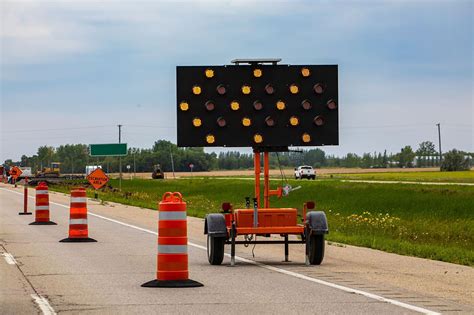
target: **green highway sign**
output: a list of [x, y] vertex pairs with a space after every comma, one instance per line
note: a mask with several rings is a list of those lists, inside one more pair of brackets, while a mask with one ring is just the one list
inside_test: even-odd
[[90, 144], [89, 147], [89, 152], [90, 156], [126, 156], [127, 154], [127, 144], [125, 143], [113, 143], [111, 144]]

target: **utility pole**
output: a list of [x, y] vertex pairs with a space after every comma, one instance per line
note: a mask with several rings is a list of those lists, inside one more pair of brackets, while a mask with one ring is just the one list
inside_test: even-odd
[[439, 144], [439, 157], [440, 167], [442, 162], [442, 157], [441, 140], [440, 127], [440, 123], [436, 124], [438, 128]]
[[[122, 182], [122, 167], [121, 156], [119, 156], [119, 189], [121, 192]], [[121, 127], [124, 126], [120, 124], [118, 125], [119, 131], [119, 145], [121, 142]]]
[[172, 169], [173, 177], [175, 180], [175, 176], [174, 161], [173, 156], [171, 150], [171, 146], [169, 149], [171, 161], [171, 165]]
[[135, 158], [136, 152], [138, 150], [134, 149], [133, 150], [133, 163], [134, 175], [134, 179], [136, 176], [136, 156]]

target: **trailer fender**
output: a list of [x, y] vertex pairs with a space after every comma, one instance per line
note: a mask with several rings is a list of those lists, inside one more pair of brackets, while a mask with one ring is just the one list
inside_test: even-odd
[[322, 211], [312, 211], [306, 214], [306, 224], [309, 230], [311, 236], [312, 235], [317, 235], [326, 234], [329, 232], [328, 228], [327, 219], [325, 213]]
[[206, 215], [205, 220], [204, 230], [204, 234], [209, 234], [209, 236], [214, 237], [223, 237], [227, 238], [228, 237], [226, 224], [225, 218], [223, 214], [215, 213], [217, 214], [210, 214]]

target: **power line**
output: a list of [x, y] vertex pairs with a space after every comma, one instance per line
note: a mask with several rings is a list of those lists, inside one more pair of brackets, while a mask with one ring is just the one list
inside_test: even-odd
[[7, 133], [18, 133], [33, 132], [52, 131], [74, 130], [79, 130], [97, 128], [111, 127], [114, 125], [100, 125], [96, 126], [90, 126], [78, 127], [58, 128], [39, 129], [35, 129], [7, 130], [2, 130], [2, 132]]
[[412, 127], [427, 126], [432, 124], [430, 123], [418, 123], [414, 124], [408, 124], [388, 125], [368, 125], [352, 126], [348, 126], [342, 127], [339, 129], [362, 129], [381, 128], [393, 128], [408, 127]]

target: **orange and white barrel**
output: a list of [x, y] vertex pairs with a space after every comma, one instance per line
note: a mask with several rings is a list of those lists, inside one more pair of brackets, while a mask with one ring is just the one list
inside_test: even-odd
[[35, 222], [49, 222], [50, 220], [49, 203], [49, 193], [47, 184], [44, 182], [40, 182], [36, 188], [35, 209]]
[[158, 237], [158, 250], [157, 259], [158, 263], [157, 270], [157, 280], [181, 280], [188, 279], [189, 274], [188, 269], [187, 229], [187, 224], [186, 203], [183, 201], [180, 193], [166, 193], [159, 204]]
[[148, 282], [142, 285], [144, 287], [195, 287], [202, 286], [202, 284], [189, 279], [188, 260], [187, 229], [187, 222], [186, 203], [183, 201], [182, 196], [179, 192], [168, 192], [163, 195], [162, 199], [159, 203], [158, 228], [157, 265], [156, 279]]
[[87, 238], [88, 236], [87, 206], [87, 201], [86, 192], [84, 188], [79, 188], [71, 191], [70, 208], [69, 231], [69, 238]]
[[96, 240], [89, 238], [88, 233], [87, 199], [86, 192], [85, 188], [77, 188], [72, 190], [71, 191], [70, 208], [69, 231], [69, 237], [65, 239], [61, 240], [61, 242], [95, 242]]
[[50, 220], [50, 214], [49, 191], [46, 182], [41, 182], [36, 186], [35, 193], [35, 221], [29, 224], [32, 225], [57, 225]]

